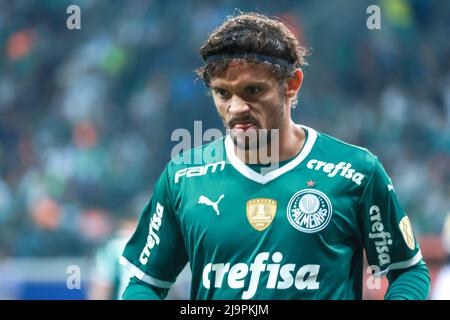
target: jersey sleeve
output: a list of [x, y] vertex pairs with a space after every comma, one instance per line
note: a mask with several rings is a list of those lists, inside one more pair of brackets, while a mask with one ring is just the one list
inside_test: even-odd
[[145, 206], [143, 210], [137, 227], [131, 238], [128, 242], [120, 259], [120, 263], [126, 267], [136, 278], [149, 284], [161, 288], [170, 288], [176, 280], [176, 278], [188, 261], [184, 243], [180, 230], [179, 224], [170, 191], [169, 178], [167, 167], [166, 168], [156, 183], [151, 198]]
[[380, 162], [375, 158], [375, 165], [368, 182], [360, 198], [360, 215], [362, 222], [363, 241], [368, 262], [375, 274], [380, 275], [386, 275], [390, 270], [401, 269], [405, 269], [423, 262], [418, 242], [416, 241], [410, 221], [400, 204], [391, 180]]

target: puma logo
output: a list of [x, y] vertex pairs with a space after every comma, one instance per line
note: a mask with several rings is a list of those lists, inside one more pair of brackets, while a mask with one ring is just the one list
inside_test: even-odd
[[221, 195], [220, 195], [218, 200], [215, 202], [212, 201], [205, 196], [202, 195], [199, 197], [198, 204], [203, 204], [208, 206], [212, 206], [217, 215], [221, 214], [220, 213], [218, 207], [219, 202], [221, 201], [224, 196], [223, 194]]

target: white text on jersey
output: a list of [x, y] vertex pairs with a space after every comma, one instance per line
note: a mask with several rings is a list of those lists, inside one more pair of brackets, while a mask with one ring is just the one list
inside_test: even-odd
[[146, 265], [149, 257], [151, 253], [150, 251], [155, 245], [159, 245], [160, 239], [157, 233], [162, 223], [162, 220], [164, 208], [158, 201], [157, 203], [156, 210], [151, 219], [149, 226], [149, 233], [147, 238], [147, 242], [145, 246], [140, 255], [139, 261], [142, 265]]
[[[209, 263], [204, 267], [202, 277], [202, 283], [205, 288], [209, 290], [213, 284], [215, 288], [222, 288], [225, 276], [228, 287], [232, 289], [241, 289], [245, 287], [248, 279], [247, 275], [251, 272], [247, 290], [243, 291], [242, 299], [250, 299], [254, 296], [258, 289], [261, 273], [266, 271], [269, 272], [266, 288], [271, 289], [288, 289], [294, 285], [299, 290], [318, 290], [320, 284], [317, 279], [319, 273], [320, 265], [314, 264], [310, 264], [300, 267], [295, 275], [291, 274], [296, 270], [296, 264], [280, 264], [283, 258], [282, 252], [275, 252], [272, 256], [272, 263], [266, 264], [265, 261], [269, 259], [270, 252], [261, 252], [255, 258], [253, 263], [249, 266], [245, 263], [238, 263], [232, 266], [228, 263]], [[214, 284], [211, 283], [211, 278], [215, 279]], [[214, 273], [213, 277], [210, 276]]]
[[393, 242], [391, 238], [391, 233], [384, 231], [384, 226], [381, 220], [381, 214], [380, 209], [377, 205], [372, 205], [369, 210], [370, 219], [373, 223], [371, 229], [371, 231], [368, 236], [371, 240], [377, 239], [381, 239], [381, 241], [374, 241], [374, 242], [378, 256], [379, 264], [380, 267], [386, 264], [389, 264], [391, 260], [389, 253], [389, 248]]
[[332, 177], [336, 176], [339, 171], [342, 170], [339, 175], [347, 179], [351, 179], [355, 183], [360, 186], [362, 181], [365, 176], [361, 173], [357, 172], [355, 169], [351, 169], [352, 165], [351, 163], [339, 162], [338, 164], [330, 163], [314, 159], [307, 162], [307, 168], [312, 169], [319, 171], [320, 170], [328, 174], [328, 177]]
[[202, 166], [198, 166], [186, 168], [179, 170], [175, 173], [175, 180], [174, 178], [175, 183], [179, 183], [180, 177], [185, 176], [188, 178], [191, 177], [197, 176], [201, 176], [205, 175], [209, 173], [213, 173], [217, 170], [218, 166], [220, 171], [224, 170], [225, 166], [225, 161], [221, 161]]

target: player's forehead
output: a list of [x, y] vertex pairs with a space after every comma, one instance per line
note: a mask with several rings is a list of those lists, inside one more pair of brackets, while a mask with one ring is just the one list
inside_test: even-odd
[[230, 62], [226, 69], [222, 72], [212, 77], [210, 84], [212, 88], [220, 87], [221, 88], [231, 88], [249, 84], [274, 85], [277, 81], [270, 69], [263, 64], [259, 63], [246, 62], [241, 60]]

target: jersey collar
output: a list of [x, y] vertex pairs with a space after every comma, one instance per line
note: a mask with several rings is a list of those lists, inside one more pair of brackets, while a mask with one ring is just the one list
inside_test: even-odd
[[317, 131], [309, 127], [297, 124], [298, 127], [308, 131], [307, 139], [302, 149], [298, 155], [290, 161], [284, 165], [279, 168], [272, 171], [265, 175], [263, 175], [253, 170], [237, 157], [234, 148], [234, 144], [230, 135], [227, 135], [225, 139], [225, 149], [227, 157], [233, 167], [241, 174], [247, 178], [255, 182], [262, 184], [266, 184], [271, 181], [277, 178], [283, 174], [291, 170], [301, 163], [307, 156], [310, 152], [317, 138]]

